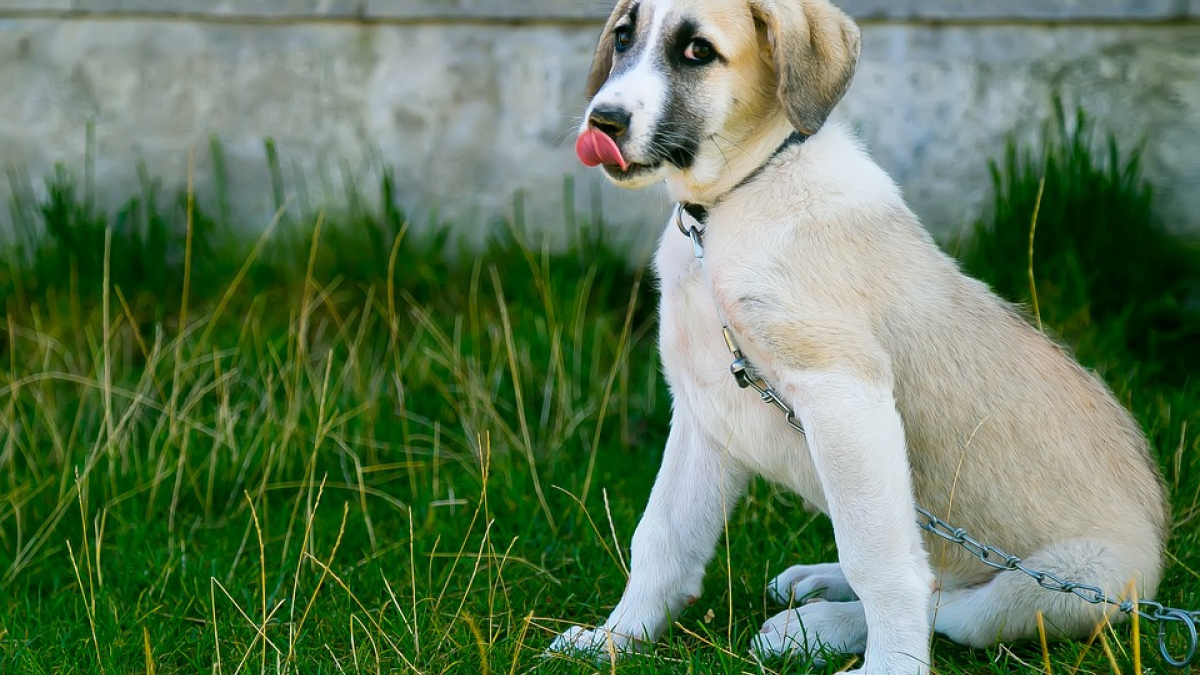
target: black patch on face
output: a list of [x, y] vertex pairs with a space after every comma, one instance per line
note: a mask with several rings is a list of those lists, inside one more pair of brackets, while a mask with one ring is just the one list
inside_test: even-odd
[[687, 109], [686, 102], [689, 97], [682, 87], [668, 78], [669, 87], [666, 106], [652, 139], [652, 146], [656, 157], [681, 169], [688, 169], [695, 161], [699, 148], [702, 121]]
[[673, 30], [666, 33], [660, 46], [662, 53], [663, 80], [669, 84], [666, 94], [666, 106], [653, 138], [653, 145], [656, 156], [680, 169], [690, 168], [694, 163], [705, 133], [702, 112], [695, 109], [695, 102], [708, 68], [694, 66], [684, 59], [683, 54], [690, 43], [699, 35], [699, 24], [691, 19], [684, 19]]
[[687, 65], [683, 55], [688, 46], [697, 35], [698, 27], [691, 19], [684, 19], [677, 27], [673, 35], [669, 37], [664, 46], [666, 58], [669, 64], [677, 71]]
[[[676, 28], [671, 38], [665, 45], [665, 54], [670, 65], [677, 71], [691, 69], [703, 68], [715, 61], [722, 63], [728, 63], [724, 56], [717, 52], [710, 42], [701, 36], [698, 24], [690, 19], [684, 19]], [[701, 62], [689, 61], [684, 55], [689, 46], [696, 40], [707, 44], [712, 51], [712, 55], [708, 60]]]

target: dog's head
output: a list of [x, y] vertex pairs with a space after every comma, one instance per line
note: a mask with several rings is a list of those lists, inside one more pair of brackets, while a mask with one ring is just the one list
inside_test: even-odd
[[619, 0], [602, 33], [585, 89], [590, 102], [575, 146], [582, 162], [592, 166], [601, 165], [613, 182], [626, 187], [640, 187], [686, 171], [713, 179], [727, 166], [730, 149], [736, 151], [762, 130], [785, 118], [795, 129], [811, 135], [820, 128], [849, 85], [860, 51], [859, 31], [852, 21], [826, 0]]

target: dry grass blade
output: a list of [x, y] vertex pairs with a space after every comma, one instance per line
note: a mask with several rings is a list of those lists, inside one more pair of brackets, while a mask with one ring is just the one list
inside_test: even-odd
[[1029, 231], [1028, 265], [1027, 272], [1033, 309], [1039, 331], [1044, 330], [1041, 317], [1034, 271], [1034, 246], [1037, 223], [1045, 187], [1045, 173], [1040, 179]]
[[197, 343], [202, 347], [209, 344], [213, 331], [220, 324], [220, 320], [237, 291], [241, 286], [254, 263], [259, 259], [263, 250], [286, 212], [291, 196], [285, 202], [275, 213], [262, 232], [222, 296], [208, 321], [204, 332]]
[[345, 582], [324, 563], [310, 554], [303, 554], [325, 571], [344, 590], [364, 614], [370, 618], [374, 629], [383, 637], [393, 651], [410, 670], [419, 675], [423, 673], [405, 655], [372, 616], [370, 611], [361, 602]]
[[1039, 638], [1043, 659], [1043, 664], [1045, 675], [1053, 675], [1051, 662], [1043, 616], [1041, 610], [1036, 610], [1036, 620]]
[[148, 628], [143, 625], [143, 640], [145, 659], [145, 667], [147, 675], [156, 675], [156, 667]]
[[[305, 607], [298, 624], [294, 622], [295, 602], [298, 596], [299, 580], [302, 567], [303, 556], [298, 559], [293, 577], [292, 594], [291, 592], [292, 604], [290, 609], [289, 626], [290, 637], [287, 657], [285, 661], [285, 670], [293, 664], [295, 641], [303, 627], [323, 582], [324, 576], [319, 582]], [[318, 491], [313, 509], [306, 521], [305, 529], [300, 548], [301, 551], [307, 551], [316, 512], [319, 507], [324, 491], [327, 477], [323, 477]]]
[[265, 547], [262, 530], [254, 503], [248, 492], [243, 492], [251, 511], [251, 515], [257, 537], [260, 554], [260, 586], [262, 619], [261, 632], [263, 638], [261, 668], [260, 672], [265, 672], [267, 649], [266, 629], [268, 621], [267, 604], [266, 568], [265, 563]]
[[350, 630], [352, 645], [352, 653], [354, 654], [356, 671], [358, 671], [357, 650], [353, 649], [354, 625], [356, 624], [361, 628], [363, 633], [371, 644], [372, 652], [374, 654], [376, 666], [375, 672], [379, 675], [383, 673], [381, 657], [377, 642], [370, 632], [367, 627], [357, 615], [351, 614], [350, 619]]
[[[266, 622], [256, 622], [236, 600], [220, 581], [212, 578], [213, 582], [244, 620], [255, 632], [255, 638], [243, 657], [243, 663], [259, 639], [263, 640], [265, 645], [269, 647], [277, 653], [282, 654], [282, 650], [265, 634]], [[263, 616], [273, 616], [284, 601], [270, 612]]]
[[520, 654], [529, 627], [534, 617], [532, 610], [525, 618], [522, 624], [513, 652], [513, 656], [509, 672], [509, 675], [516, 675]]
[[1122, 675], [1122, 672], [1119, 666], [1115, 655], [1108, 642], [1106, 635], [1102, 632], [1100, 637], [1102, 648], [1108, 660], [1113, 675]]
[[480, 672], [484, 675], [490, 675], [490, 671], [488, 659], [488, 646], [477, 624], [469, 614], [461, 616], [475, 640], [480, 656]]
[[606, 517], [609, 526], [615, 552], [622, 570], [627, 579], [629, 575], [629, 568], [624, 558], [623, 551], [613, 520], [612, 513], [608, 497], [607, 489], [602, 489], [602, 494]]
[[587, 467], [584, 478], [581, 494], [581, 501], [586, 502], [594, 475], [596, 460], [598, 455], [603, 425], [613, 388], [620, 370], [621, 363], [626, 356], [633, 318], [642, 281], [643, 271], [639, 269], [634, 278], [630, 293], [629, 300], [621, 333], [618, 341], [617, 358], [610, 369], [602, 396]]
[[514, 338], [506, 300], [504, 294], [498, 271], [493, 266], [490, 270], [500, 312], [505, 343], [513, 383], [516, 409], [524, 447], [536, 494], [543, 511], [552, 531], [557, 532], [558, 528], [554, 517], [546, 500], [538, 473], [529, 429], [525, 414], [524, 396], [521, 385], [520, 370], [517, 361]]
[[219, 625], [217, 621], [216, 600], [216, 586], [220, 584], [215, 577], [210, 577], [210, 607], [212, 615], [212, 619], [214, 646], [214, 672], [219, 675], [223, 672], [223, 666], [221, 654], [221, 645], [219, 629]]
[[488, 545], [491, 529], [496, 521], [490, 521], [486, 524], [476, 559], [459, 603], [454, 613], [451, 621], [443, 635], [435, 651], [439, 650], [449, 638], [454, 621], [463, 615], [463, 610], [474, 586], [478, 574], [483, 552]]
[[[286, 604], [286, 600], [281, 600], [271, 609], [270, 613], [264, 615], [262, 624], [256, 626], [256, 633], [250, 644], [248, 645], [238, 666], [234, 671], [234, 675], [238, 675], [250, 657], [255, 647], [259, 640], [263, 640], [263, 648], [264, 654], [263, 665], [260, 672], [266, 672], [265, 667], [265, 653], [268, 642], [266, 634], [266, 626], [273, 619], [275, 614]], [[271, 646], [278, 655], [283, 653], [272, 643]]]
[[[1140, 611], [1134, 611], [1130, 613], [1131, 621], [1131, 646], [1133, 665], [1133, 672], [1139, 674], [1143, 673], [1141, 658]], [[1128, 596], [1129, 596], [1134, 608], [1138, 607], [1139, 599], [1136, 581], [1131, 581], [1128, 587]]]
[[706, 637], [696, 632], [689, 629], [680, 622], [675, 622], [674, 626], [689, 636], [711, 647], [720, 651], [727, 656], [742, 662], [756, 665], [765, 673], [775, 674], [775, 672], [765, 667], [759, 661], [746, 658], [746, 657], [736, 653]]
[[1106, 628], [1111, 628], [1111, 618], [1120, 610], [1115, 606], [1106, 606], [1102, 620], [1098, 623], [1081, 650], [1079, 655], [1071, 669], [1071, 675], [1076, 675], [1090, 649], [1097, 638], [1101, 636]]
[[80, 575], [79, 567], [77, 563], [69, 539], [67, 545], [69, 555], [76, 579], [77, 583], [84, 598], [85, 610], [94, 647], [97, 661], [97, 665], [102, 675], [105, 672], [95, 625], [94, 595], [90, 598], [88, 597]]
[[562, 487], [556, 485], [552, 487], [569, 496], [581, 509], [588, 521], [598, 541], [608, 555], [618, 566], [627, 579], [628, 577], [628, 571], [622, 558], [610, 548], [601, 532], [581, 499]]

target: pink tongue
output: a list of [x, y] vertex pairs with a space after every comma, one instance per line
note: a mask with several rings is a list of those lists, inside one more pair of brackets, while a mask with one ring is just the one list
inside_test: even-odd
[[616, 143], [610, 136], [595, 128], [589, 128], [579, 135], [575, 146], [577, 154], [582, 163], [590, 167], [601, 165], [619, 165], [623, 171], [628, 168], [628, 164], [622, 155]]

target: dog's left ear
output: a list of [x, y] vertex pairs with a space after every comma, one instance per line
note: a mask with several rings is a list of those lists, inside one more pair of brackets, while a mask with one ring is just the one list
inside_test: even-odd
[[586, 99], [590, 101], [596, 94], [607, 80], [612, 69], [615, 45], [614, 26], [627, 13], [634, 0], [620, 0], [609, 17], [600, 38], [586, 83], [585, 90]]
[[860, 32], [853, 20], [826, 0], [749, 0], [752, 12], [766, 34], [778, 79], [778, 97], [791, 123], [800, 132], [812, 135], [822, 126], [835, 106], [845, 94], [856, 68], [861, 50]]

